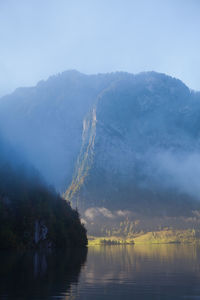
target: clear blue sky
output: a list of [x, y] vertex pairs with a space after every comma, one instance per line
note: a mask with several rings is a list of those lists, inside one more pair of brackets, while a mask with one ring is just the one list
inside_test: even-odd
[[100, 73], [120, 70], [135, 73], [151, 70], [163, 72], [181, 79], [192, 89], [200, 90], [200, 0], [0, 0], [0, 95], [13, 91], [16, 87], [34, 85], [40, 80], [68, 69], [76, 69], [85, 73]]

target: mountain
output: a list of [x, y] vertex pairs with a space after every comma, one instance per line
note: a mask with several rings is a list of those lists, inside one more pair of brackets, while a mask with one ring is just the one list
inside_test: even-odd
[[[112, 219], [117, 218], [112, 212], [121, 212], [121, 215], [128, 210], [137, 214], [150, 217], [169, 217], [182, 216], [186, 217], [193, 216], [193, 212], [199, 208], [200, 193], [199, 184], [200, 167], [199, 163], [200, 137], [200, 94], [189, 90], [180, 80], [161, 74], [151, 72], [137, 75], [131, 75], [114, 83], [100, 95], [88, 115], [84, 120], [82, 146], [76, 165], [73, 181], [65, 194], [66, 199], [74, 202], [83, 211], [87, 210], [85, 215], [93, 220], [94, 216], [102, 216]], [[103, 211], [101, 208], [108, 209]]]
[[198, 217], [200, 194], [200, 187], [199, 183], [200, 173], [200, 93], [191, 90], [179, 80], [166, 75], [154, 72], [141, 73], [136, 75], [120, 72], [108, 74], [90, 75], [85, 75], [75, 71], [67, 71], [40, 83], [35, 87], [18, 89], [12, 94], [0, 99], [0, 125], [3, 133], [16, 148], [23, 152], [25, 156], [41, 173], [47, 181], [55, 186], [58, 191], [65, 192], [65, 198], [79, 208], [86, 222], [94, 223], [98, 218], [103, 222], [119, 222], [132, 218], [136, 222], [140, 217], [140, 223], [144, 216], [153, 222], [153, 218], [164, 219], [168, 218], [183, 217], [185, 223], [197, 221]]
[[19, 149], [24, 155], [40, 172], [49, 184], [55, 186], [58, 191], [64, 191], [70, 182], [75, 162], [81, 146], [82, 124], [84, 118], [90, 109], [99, 93], [109, 85], [111, 81], [117, 80], [120, 75], [115, 74], [87, 76], [76, 71], [67, 71], [59, 75], [50, 77], [47, 81], [40, 81], [36, 87], [26, 88], [19, 88], [12, 94], [4, 97], [0, 99], [0, 127], [7, 140], [12, 143], [13, 147]]

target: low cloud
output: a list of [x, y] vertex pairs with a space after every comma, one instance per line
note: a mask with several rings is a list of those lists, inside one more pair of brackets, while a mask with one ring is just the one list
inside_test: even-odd
[[108, 209], [104, 207], [91, 207], [86, 210], [84, 215], [87, 220], [92, 221], [96, 219], [94, 218], [101, 217], [108, 219], [115, 219], [121, 217], [125, 218], [126, 217], [131, 215], [131, 212], [127, 210], [123, 210], [113, 211], [112, 212]]
[[114, 216], [111, 211], [104, 207], [90, 207], [92, 208], [88, 208], [85, 212], [85, 217], [91, 221], [92, 221], [97, 217], [103, 217], [111, 219], [115, 217]]
[[132, 213], [130, 211], [126, 210], [118, 210], [117, 212], [116, 210], [116, 215], [118, 215], [120, 217], [126, 217], [130, 215]]
[[185, 153], [181, 154], [179, 153], [163, 152], [158, 155], [156, 159], [156, 163], [158, 164], [158, 168], [159, 170], [157, 176], [160, 174], [160, 178], [163, 178], [164, 180], [162, 184], [176, 188], [181, 192], [187, 194], [200, 200], [200, 153]]

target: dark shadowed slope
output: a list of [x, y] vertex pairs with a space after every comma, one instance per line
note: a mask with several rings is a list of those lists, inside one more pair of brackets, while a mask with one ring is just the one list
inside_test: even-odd
[[0, 138], [0, 249], [19, 248], [63, 248], [77, 246], [86, 246], [87, 242], [86, 231], [80, 221], [78, 212], [72, 209], [70, 205], [63, 199], [52, 189], [47, 186], [36, 171], [20, 157], [17, 153], [12, 150], [2, 138]]

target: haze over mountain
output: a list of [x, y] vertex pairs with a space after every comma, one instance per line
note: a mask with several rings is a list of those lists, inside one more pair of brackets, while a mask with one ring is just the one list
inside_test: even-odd
[[81, 203], [86, 207], [93, 206], [105, 206], [111, 208], [116, 207], [125, 209], [129, 207], [145, 210], [150, 202], [165, 202], [165, 206], [170, 202], [187, 197], [199, 199], [199, 181], [196, 177], [200, 175], [199, 154], [199, 117], [200, 99], [199, 94], [191, 91], [180, 81], [165, 75], [152, 72], [138, 75], [129, 75], [121, 80], [114, 83], [99, 96], [89, 115], [84, 121], [82, 149], [77, 164], [74, 180], [67, 192], [67, 198], [79, 198]]
[[55, 248], [75, 246], [86, 246], [87, 242], [86, 231], [80, 221], [79, 215], [76, 210], [73, 210], [70, 205], [51, 188], [46, 184], [38, 172], [23, 157], [18, 151], [13, 150], [6, 140], [0, 136], [0, 224], [0, 249], [6, 249], [15, 248], [19, 249], [42, 248]]
[[65, 197], [76, 205], [83, 211], [93, 208], [92, 213], [99, 214], [112, 218], [112, 210], [123, 213], [128, 210], [148, 215], [171, 216], [181, 215], [186, 216], [192, 215], [194, 210], [200, 206], [200, 187], [199, 183], [200, 171], [200, 93], [192, 91], [183, 83], [179, 80], [156, 72], [148, 72], [135, 75], [121, 72], [108, 74], [90, 75], [85, 75], [75, 71], [67, 71], [44, 82], [40, 82], [36, 87], [20, 89], [0, 100], [0, 128], [9, 141], [25, 155], [42, 174], [48, 182], [52, 184], [60, 191], [65, 193]]
[[74, 164], [81, 145], [82, 124], [85, 116], [92, 106], [98, 94], [108, 86], [112, 80], [116, 80], [119, 76], [113, 74], [93, 76], [87, 76], [75, 71], [68, 71], [56, 76], [52, 76], [46, 81], [39, 82], [36, 87], [18, 89], [12, 94], [1, 98], [0, 103], [0, 127], [3, 133], [10, 142], [25, 155], [26, 158], [34, 164], [37, 169], [41, 172], [49, 183], [54, 185], [58, 189], [64, 191], [64, 189], [70, 182]]

